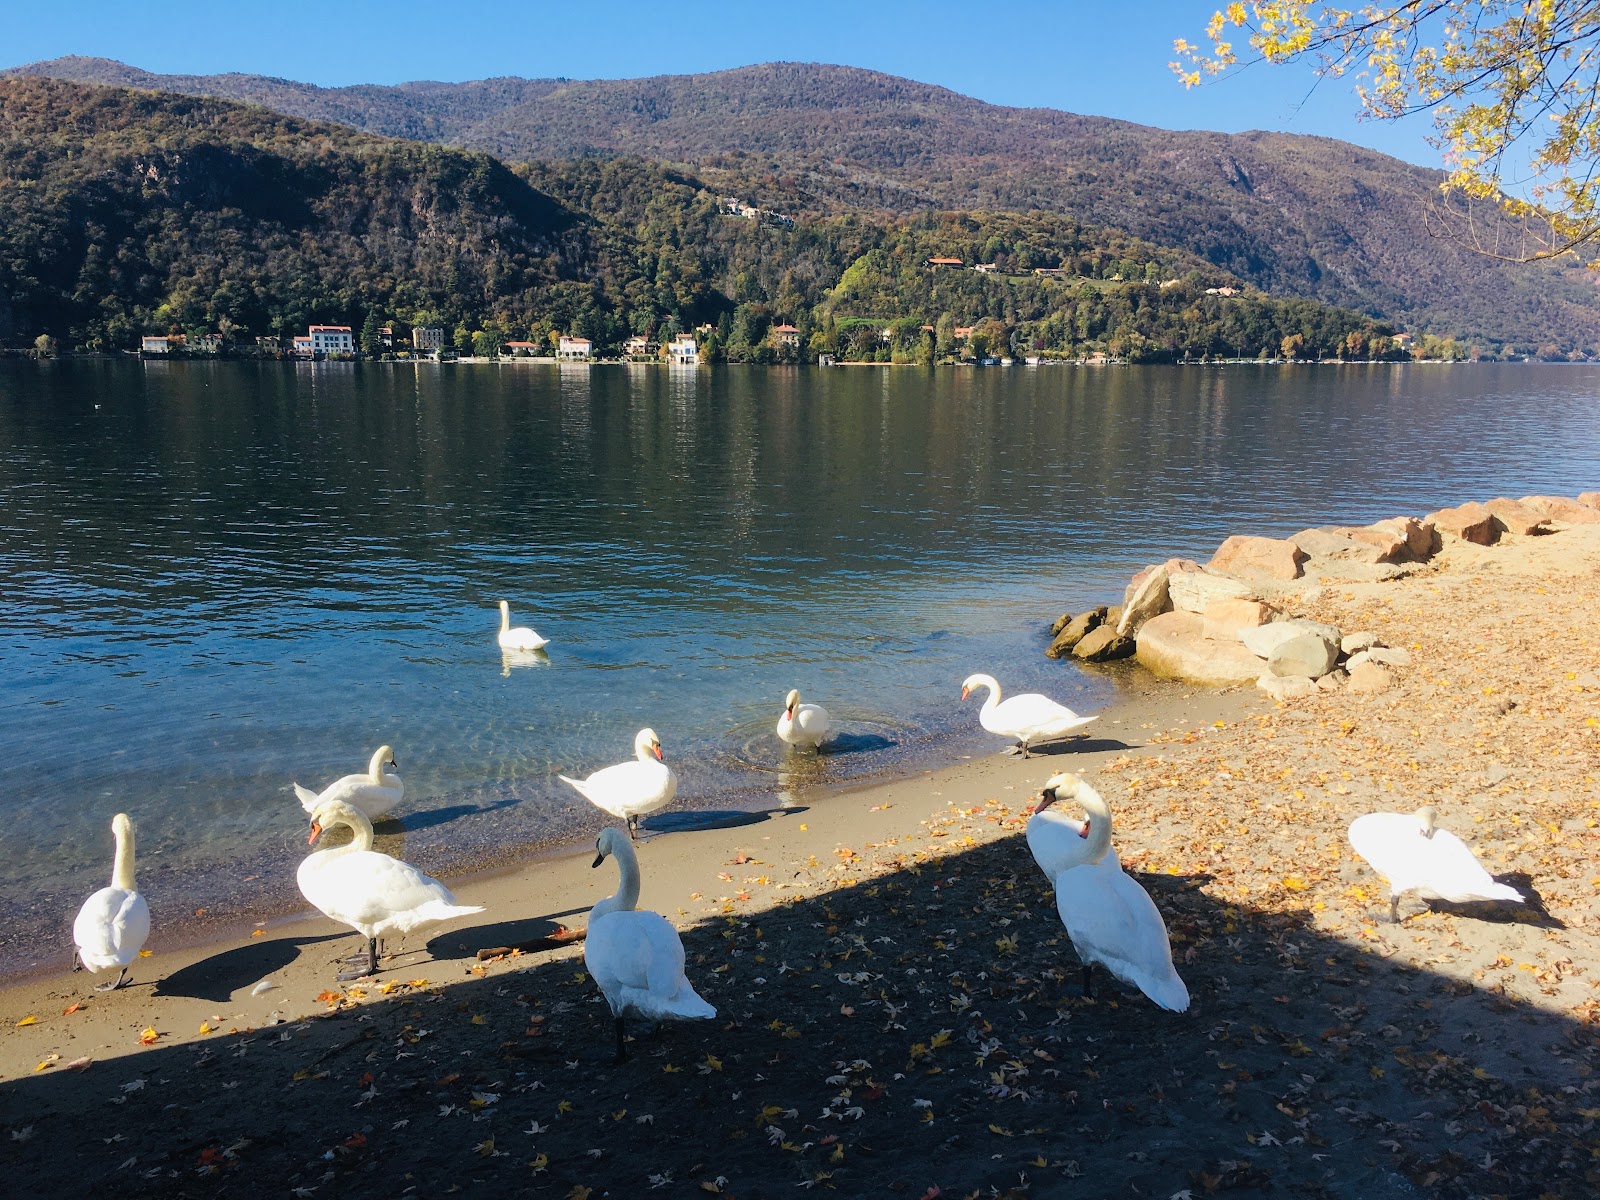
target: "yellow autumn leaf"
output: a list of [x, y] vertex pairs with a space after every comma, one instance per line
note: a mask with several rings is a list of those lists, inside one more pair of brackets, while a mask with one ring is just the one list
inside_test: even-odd
[[213, 1027], [207, 1022], [202, 1022], [198, 1031], [200, 1035], [207, 1035], [214, 1032]]
[[471, 1019], [471, 1024], [479, 1026], [484, 1025], [486, 1021], [485, 1017], [481, 1014], [474, 1014]]
[[139, 952], [139, 958], [146, 958], [151, 956], [153, 952], [146, 949], [141, 949]]
[[1012, 1132], [995, 1124], [988, 1124], [988, 1129], [993, 1133], [1000, 1136], [1011, 1137], [1015, 1135]]
[[50, 1068], [53, 1064], [50, 1060], [39, 1062], [34, 1069], [35, 1072], [43, 1071]]
[[20, 1028], [33, 1025], [37, 1023], [38, 1019], [36, 1015], [29, 1015], [16, 1023], [16, 1027]]
[[140, 1043], [147, 1045], [154, 1044], [158, 1039], [160, 1035], [153, 1027], [147, 1027], [140, 1033]]
[[1288, 890], [1295, 891], [1300, 891], [1307, 890], [1310, 885], [1302, 878], [1298, 876], [1289, 876], [1281, 880], [1281, 886]]

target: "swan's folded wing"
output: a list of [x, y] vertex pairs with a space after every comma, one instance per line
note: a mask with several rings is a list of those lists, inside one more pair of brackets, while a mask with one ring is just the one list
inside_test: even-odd
[[1419, 873], [1425, 880], [1426, 885], [1439, 899], [1461, 903], [1483, 900], [1502, 900], [1523, 901], [1522, 894], [1509, 886], [1497, 883], [1462, 840], [1447, 830], [1436, 829], [1431, 839], [1422, 839], [1426, 845]]
[[374, 851], [359, 851], [339, 856], [323, 872], [325, 883], [337, 893], [338, 918], [352, 924], [375, 924], [437, 905], [456, 906], [456, 899], [446, 886], [407, 863]]

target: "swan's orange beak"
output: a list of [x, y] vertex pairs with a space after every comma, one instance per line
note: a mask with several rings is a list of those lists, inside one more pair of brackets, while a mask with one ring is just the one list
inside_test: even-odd
[[1089, 835], [1092, 822], [1092, 818], [1086, 815], [1079, 833], [1079, 838], [1086, 839]]
[[651, 748], [658, 761], [664, 761], [664, 756], [663, 751], [659, 742], [652, 744]]
[[1054, 788], [1049, 788], [1041, 791], [1037, 804], [1034, 810], [1035, 815], [1042, 812], [1058, 799]]
[[785, 708], [784, 713], [786, 718], [792, 720], [794, 715], [794, 706], [790, 705]]
[[307, 840], [308, 845], [313, 844], [317, 841], [324, 829], [319, 822], [313, 820], [311, 824]]
[[961, 698], [964, 702], [967, 699], [970, 693], [970, 689], [964, 686], [962, 690], [962, 694]]

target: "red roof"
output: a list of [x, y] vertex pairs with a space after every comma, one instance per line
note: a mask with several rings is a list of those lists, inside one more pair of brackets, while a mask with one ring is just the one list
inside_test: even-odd
[[932, 257], [927, 260], [930, 264], [939, 265], [963, 265], [963, 260], [959, 258], [947, 257]]
[[772, 332], [781, 334], [796, 333], [800, 332], [797, 327], [787, 324], [783, 324], [774, 327]]
[[325, 332], [323, 333], [334, 332], [334, 333], [341, 332], [348, 333], [352, 332], [351, 327], [347, 326], [319, 325], [312, 325], [308, 328], [310, 333]]
[[536, 348], [540, 343], [528, 341], [508, 341], [504, 345], [517, 348]]

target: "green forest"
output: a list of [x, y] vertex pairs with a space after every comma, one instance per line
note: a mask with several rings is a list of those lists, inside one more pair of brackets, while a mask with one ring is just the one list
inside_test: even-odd
[[[136, 348], [141, 334], [220, 332], [234, 348], [303, 333], [309, 323], [349, 325], [371, 337], [378, 326], [442, 325], [460, 349], [492, 353], [512, 339], [547, 344], [556, 332], [590, 337], [605, 354], [635, 334], [658, 340], [695, 329], [710, 360], [785, 361], [831, 352], [842, 359], [912, 362], [964, 357], [1109, 355], [1139, 362], [1215, 356], [1376, 357], [1400, 354], [1382, 322], [1310, 300], [1269, 298], [1195, 255], [1053, 213], [923, 212], [904, 217], [869, 210], [748, 219], [727, 210], [728, 188], [771, 196], [771, 181], [720, 170], [714, 187], [686, 171], [624, 158], [508, 165], [488, 155], [372, 136], [221, 101], [20, 77], [0, 81], [0, 345], [112, 351]], [[928, 267], [933, 257], [962, 259], [963, 269]], [[1461, 348], [1434, 340], [1429, 351], [1454, 356]], [[800, 330], [789, 339], [770, 336], [784, 322]]]

